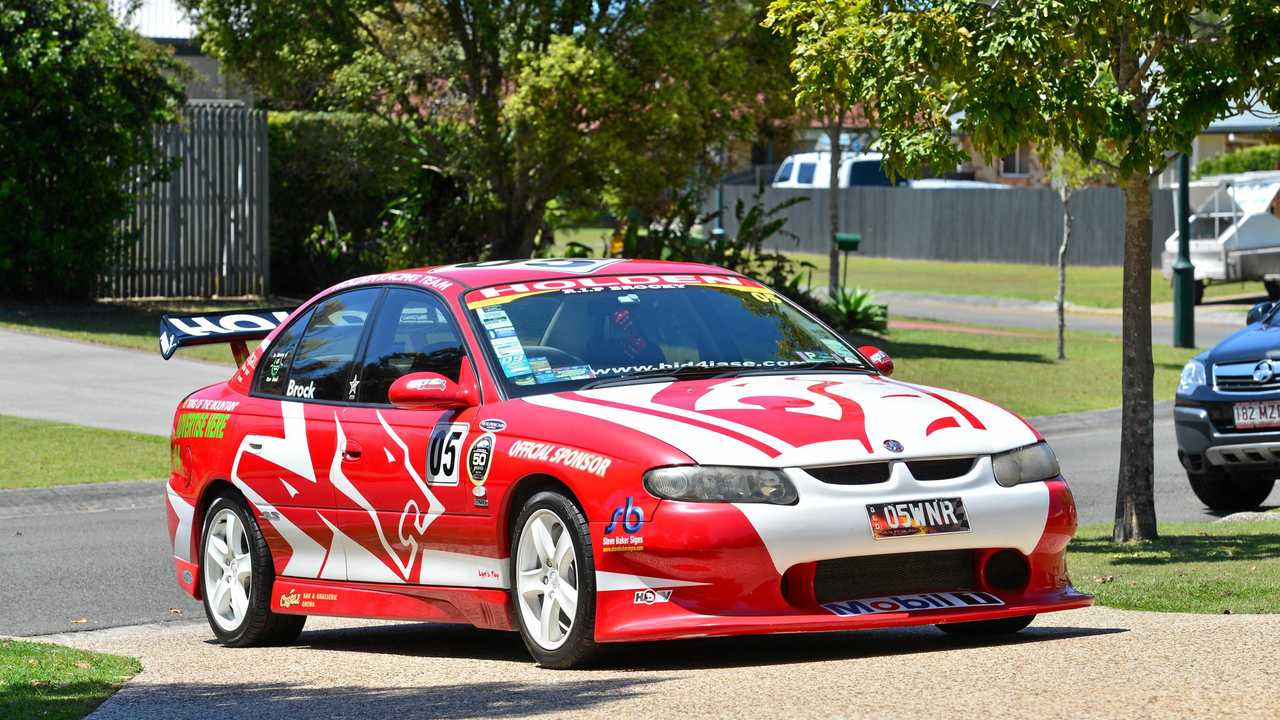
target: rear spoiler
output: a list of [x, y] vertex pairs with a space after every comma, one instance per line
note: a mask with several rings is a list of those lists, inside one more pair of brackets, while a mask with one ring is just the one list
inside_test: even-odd
[[161, 317], [159, 345], [162, 357], [168, 361], [180, 347], [229, 342], [237, 365], [242, 365], [248, 356], [247, 341], [265, 339], [293, 310], [289, 308], [271, 309], [255, 309], [193, 315], [165, 315]]

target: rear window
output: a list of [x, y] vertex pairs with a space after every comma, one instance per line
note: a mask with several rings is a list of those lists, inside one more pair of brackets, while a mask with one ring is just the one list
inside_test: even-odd
[[800, 163], [798, 169], [797, 184], [812, 184], [814, 178], [816, 167], [816, 163]]
[[891, 182], [884, 171], [881, 161], [877, 160], [865, 160], [851, 163], [848, 170], [848, 178], [847, 185], [852, 186], [890, 186]]

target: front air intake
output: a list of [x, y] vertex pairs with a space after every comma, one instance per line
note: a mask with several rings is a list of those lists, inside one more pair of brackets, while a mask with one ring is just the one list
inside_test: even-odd
[[950, 550], [839, 558], [817, 562], [813, 581], [815, 599], [820, 603], [884, 596], [977, 588], [976, 567], [976, 553], [972, 550]]

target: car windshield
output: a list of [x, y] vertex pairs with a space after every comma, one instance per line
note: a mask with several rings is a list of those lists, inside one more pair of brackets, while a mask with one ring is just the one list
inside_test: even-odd
[[489, 287], [470, 292], [464, 299], [510, 397], [633, 382], [653, 382], [676, 378], [815, 371], [871, 371], [870, 365], [847, 343], [768, 288], [743, 277], [719, 275], [648, 275], [640, 276], [586, 276]]

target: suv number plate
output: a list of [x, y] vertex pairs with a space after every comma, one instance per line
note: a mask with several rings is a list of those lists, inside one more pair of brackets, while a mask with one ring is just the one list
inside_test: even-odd
[[1280, 401], [1264, 401], [1259, 402], [1236, 403], [1233, 408], [1234, 416], [1234, 425], [1236, 429], [1267, 428], [1280, 427]]

